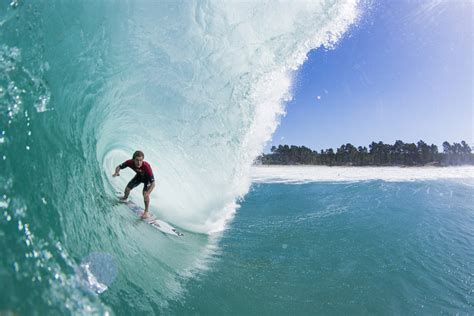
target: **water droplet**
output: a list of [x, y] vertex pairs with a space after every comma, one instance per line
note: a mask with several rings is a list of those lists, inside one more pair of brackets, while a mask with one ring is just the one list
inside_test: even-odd
[[11, 0], [10, 6], [13, 8], [17, 8], [19, 6], [20, 0], [13, 0], [12, 2]]
[[86, 279], [89, 284], [89, 287], [95, 292], [99, 294], [107, 290], [111, 283], [116, 279], [118, 272], [117, 266], [113, 257], [113, 256], [107, 253], [102, 253], [94, 252], [82, 260], [81, 264], [82, 276]]

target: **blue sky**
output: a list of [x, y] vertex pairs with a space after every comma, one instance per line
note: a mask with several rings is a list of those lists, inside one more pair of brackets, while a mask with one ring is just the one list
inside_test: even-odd
[[473, 3], [469, 0], [435, 1], [409, 1], [405, 0], [389, 1], [375, 0], [372, 6], [365, 11], [359, 24], [351, 29], [333, 50], [318, 49], [310, 52], [307, 61], [298, 72], [293, 92], [294, 99], [285, 106], [287, 113], [266, 149], [278, 144], [304, 145], [317, 150], [337, 147], [346, 143], [367, 146], [372, 140], [393, 143], [398, 139], [408, 142], [416, 142], [421, 139], [439, 146], [446, 140], [450, 142], [465, 140], [470, 144], [474, 144], [473, 55], [474, 31]]

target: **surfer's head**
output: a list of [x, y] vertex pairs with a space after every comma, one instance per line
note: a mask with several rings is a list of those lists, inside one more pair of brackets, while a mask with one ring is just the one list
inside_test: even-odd
[[141, 151], [135, 151], [132, 158], [136, 167], [138, 167], [138, 168], [142, 166], [144, 158], [144, 153]]

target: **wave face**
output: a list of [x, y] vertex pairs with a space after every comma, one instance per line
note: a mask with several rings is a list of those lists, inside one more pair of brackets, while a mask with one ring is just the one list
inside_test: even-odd
[[[106, 69], [113, 69], [113, 75], [106, 80], [108, 88], [98, 102], [97, 111], [92, 117], [101, 117], [97, 140], [97, 159], [107, 171], [124, 159], [136, 148], [143, 148], [147, 159], [156, 169], [159, 186], [153, 200], [163, 217], [193, 231], [206, 232], [220, 230], [232, 211], [235, 198], [247, 193], [249, 167], [275, 129], [279, 115], [283, 112], [282, 101], [290, 97], [291, 72], [301, 64], [310, 48], [329, 44], [338, 38], [355, 17], [354, 4], [314, 2], [296, 6], [291, 2], [284, 2], [276, 5], [235, 2], [229, 3], [196, 1], [185, 6], [178, 4], [157, 4], [145, 7], [122, 8], [128, 18], [117, 22], [108, 44], [107, 59], [111, 58]], [[105, 107], [107, 115], [102, 118]], [[93, 120], [95, 127], [100, 122]]]
[[[135, 274], [119, 275], [118, 282], [135, 290], [160, 283], [166, 290], [147, 294], [153, 299], [178, 295], [180, 291], [174, 280], [175, 275], [187, 276], [202, 265], [212, 243], [203, 233], [222, 231], [236, 210], [236, 201], [248, 191], [250, 166], [274, 131], [284, 110], [283, 103], [291, 98], [292, 73], [303, 63], [309, 50], [322, 46], [331, 47], [358, 17], [357, 1], [239, 2], [205, 1], [167, 2], [62, 2], [13, 0], [0, 2], [0, 101], [2, 130], [0, 139], [1, 201], [0, 244], [5, 251], [1, 257], [0, 280], [9, 286], [10, 297], [0, 298], [0, 311], [23, 312], [33, 305], [41, 312], [56, 308], [60, 312], [105, 310], [95, 295], [88, 295], [75, 271], [84, 256], [94, 251], [107, 251], [115, 254], [120, 271], [131, 271], [136, 264], [160, 265], [164, 276], [153, 282]], [[132, 174], [124, 172], [118, 180], [110, 177], [116, 165], [129, 157], [137, 149], [143, 150], [154, 171], [158, 186], [152, 194], [152, 212], [188, 232], [192, 241], [179, 247], [153, 232], [148, 238], [159, 238], [170, 249], [182, 249], [182, 261], [158, 252], [151, 244], [137, 242], [136, 246], [145, 248], [137, 262], [127, 257], [131, 239], [141, 237], [139, 229], [129, 232], [122, 224], [131, 218], [124, 208], [113, 204], [115, 191], [123, 189]], [[114, 307], [116, 297], [123, 294], [117, 292], [104, 301]], [[152, 303], [145, 302], [129, 311], [144, 310]], [[30, 294], [21, 307], [13, 308], [26, 293]], [[132, 197], [140, 202], [140, 193], [138, 188]]]

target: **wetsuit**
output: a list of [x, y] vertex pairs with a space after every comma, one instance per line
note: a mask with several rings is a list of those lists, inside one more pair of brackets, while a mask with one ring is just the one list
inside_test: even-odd
[[144, 183], [143, 192], [147, 191], [153, 182], [155, 181], [151, 167], [147, 162], [143, 161], [141, 168], [137, 168], [133, 160], [127, 160], [120, 165], [120, 170], [128, 167], [135, 171], [136, 173], [135, 177], [127, 184], [128, 189], [132, 189], [137, 186], [141, 183]]

